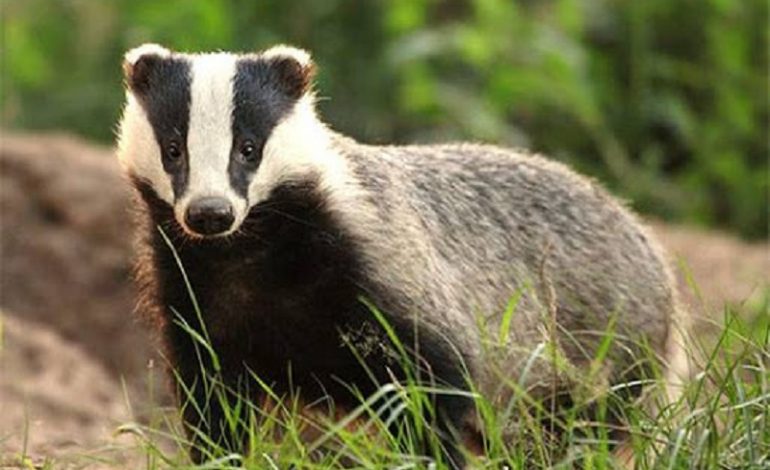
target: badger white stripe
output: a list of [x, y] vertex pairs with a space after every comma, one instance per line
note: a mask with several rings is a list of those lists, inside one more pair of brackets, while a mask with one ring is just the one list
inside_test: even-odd
[[137, 176], [150, 183], [158, 196], [170, 205], [174, 205], [174, 196], [171, 182], [161, 163], [161, 151], [152, 128], [145, 111], [130, 91], [125, 94], [127, 102], [121, 123], [118, 144], [118, 155], [119, 161], [124, 170], [129, 174]]
[[194, 197], [223, 195], [229, 185], [227, 177], [227, 168], [232, 141], [231, 120], [233, 106], [232, 99], [232, 83], [235, 73], [236, 58], [228, 54], [199, 55], [193, 59], [192, 74], [190, 118], [187, 144], [189, 159], [189, 178], [187, 194]]
[[246, 202], [235, 193], [231, 186], [228, 175], [228, 166], [232, 143], [233, 82], [236, 71], [236, 56], [231, 54], [219, 53], [194, 56], [192, 63], [191, 106], [187, 146], [189, 162], [189, 177], [187, 189], [176, 209], [178, 220], [184, 221], [184, 212], [192, 200], [204, 197], [217, 196], [226, 198], [233, 204], [236, 220], [234, 227], [238, 227], [246, 212]]
[[320, 183], [323, 189], [330, 192], [330, 196], [345, 199], [353, 189], [351, 182], [355, 180], [351, 178], [345, 161], [334, 154], [329, 141], [330, 132], [315, 114], [313, 96], [308, 94], [302, 97], [293, 108], [273, 129], [265, 144], [262, 161], [255, 177], [251, 182], [249, 189], [249, 199], [251, 204], [255, 204], [267, 198], [273, 188], [285, 181], [312, 173], [317, 174], [321, 179]]

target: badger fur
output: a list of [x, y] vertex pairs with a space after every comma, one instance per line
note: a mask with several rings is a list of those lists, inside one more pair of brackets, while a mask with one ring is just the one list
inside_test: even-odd
[[[158, 322], [174, 372], [206, 408], [205, 416], [185, 407], [185, 421], [218, 441], [226, 432], [218, 403], [204, 395], [196, 343], [179, 322], [202, 328], [174, 252], [184, 268], [225, 381], [238, 391], [248, 387], [250, 370], [279, 394], [298, 392], [307, 404], [329, 396], [342, 410], [359, 404], [349, 389], [354, 386], [366, 396], [385, 383], [403, 379], [384, 323], [390, 326], [429, 382], [458, 390], [474, 389], [502, 407], [511, 397], [510, 381], [521, 382], [534, 394], [569, 384], [569, 374], [553, 372], [546, 359], [526, 367], [538, 345], [552, 344], [576, 371], [593, 359], [604, 332], [611, 330], [617, 341], [607, 356], [605, 377], [611, 383], [638, 378], [643, 372], [635, 361], [644, 347], [664, 358], [676, 302], [669, 271], [659, 248], [632, 214], [595, 183], [541, 156], [484, 145], [368, 146], [333, 132], [317, 117], [312, 89], [313, 63], [306, 52], [282, 45], [256, 54], [186, 54], [147, 44], [126, 53], [124, 66], [128, 97], [119, 131], [119, 160], [140, 196], [138, 276], [143, 311]], [[464, 459], [453, 443], [458, 434], [473, 424], [473, 402], [461, 395], [436, 394], [435, 419], [451, 466], [461, 468]], [[511, 298], [518, 298], [513, 316], [504, 320]], [[511, 323], [508, 332], [499, 330], [505, 320]], [[385, 321], [371, 312], [374, 305]]]

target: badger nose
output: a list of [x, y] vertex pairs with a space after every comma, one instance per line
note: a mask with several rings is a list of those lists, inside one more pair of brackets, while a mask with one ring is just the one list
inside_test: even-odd
[[234, 221], [233, 208], [228, 200], [220, 197], [204, 197], [191, 202], [186, 211], [185, 216], [186, 225], [193, 231], [202, 235], [213, 235], [220, 234], [230, 229]]

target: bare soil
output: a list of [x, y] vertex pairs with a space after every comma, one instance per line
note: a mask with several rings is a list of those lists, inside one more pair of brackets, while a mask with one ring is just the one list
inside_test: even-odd
[[[126, 447], [113, 433], [120, 424], [143, 419], [151, 373], [146, 366], [151, 359], [159, 362], [154, 344], [134, 318], [130, 269], [132, 233], [129, 209], [130, 194], [110, 148], [96, 146], [70, 136], [45, 134], [12, 134], [4, 131], [0, 140], [0, 400], [0, 466], [20, 466], [21, 454], [32, 456], [36, 462], [48, 457], [63, 458], [68, 455], [89, 455], [112, 446]], [[652, 222], [653, 230], [682, 268], [678, 270], [683, 293], [692, 313], [706, 320], [726, 302], [740, 305], [764, 293], [770, 284], [770, 248], [767, 243], [746, 243], [728, 235]], [[687, 285], [688, 271], [701, 293], [700, 297]], [[124, 456], [114, 461], [130, 467]], [[92, 459], [89, 468], [102, 466]]]

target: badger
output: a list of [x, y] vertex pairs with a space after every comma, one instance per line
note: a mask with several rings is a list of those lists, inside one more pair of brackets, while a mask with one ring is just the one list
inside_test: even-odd
[[[478, 144], [377, 146], [360, 143], [330, 129], [317, 115], [313, 85], [315, 65], [307, 51], [281, 45], [256, 53], [181, 53], [148, 43], [125, 53], [126, 102], [118, 132], [118, 158], [137, 194], [138, 230], [137, 279], [143, 312], [157, 323], [175, 378], [197, 403], [181, 412], [193, 442], [193, 460], [205, 458], [195, 449], [203, 433], [213, 442], [229, 442], [221, 400], [212, 399], [201, 384], [205, 374], [214, 369], [231, 390], [246, 391], [258, 403], [263, 390], [252, 385], [256, 377], [279, 397], [295, 393], [307, 404], [330, 399], [338, 409], [351, 410], [384, 385], [407, 381], [409, 373], [399, 366], [403, 353], [417, 366], [419, 383], [432, 391], [430, 420], [439, 439], [425, 444], [425, 452], [441, 457], [452, 468], [463, 468], [462, 435], [479, 430], [472, 396], [477, 393], [501, 408], [512, 399], [514, 382], [536, 396], [570, 387], [571, 371], [587, 371], [609, 329], [615, 341], [603, 358], [603, 375], [609, 384], [635, 381], [646, 372], [638, 359], [647, 351], [664, 367], [677, 301], [665, 255], [635, 216], [595, 182], [537, 154]], [[195, 338], [205, 333], [218, 360], [206, 359]]]

